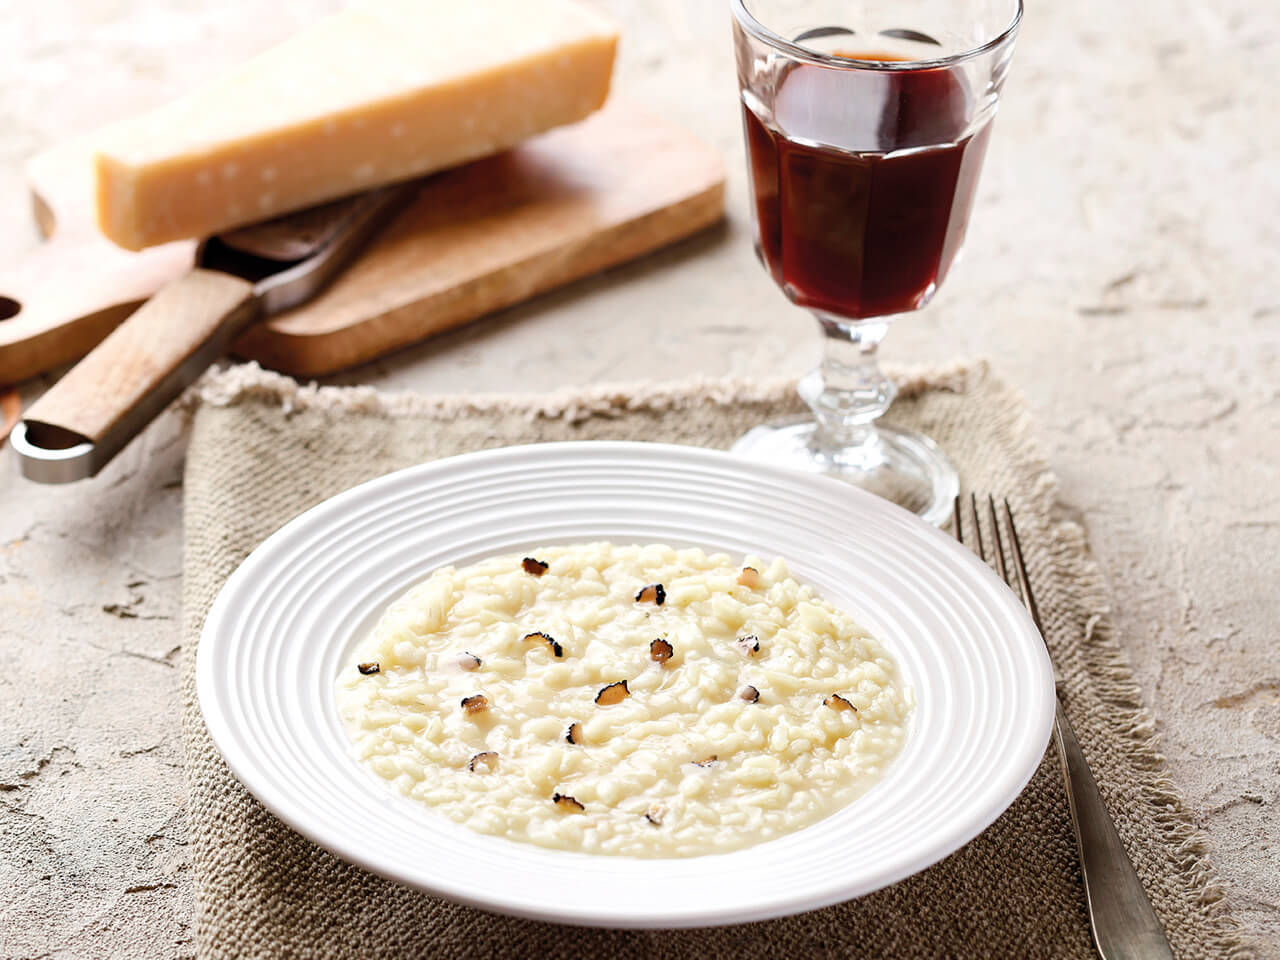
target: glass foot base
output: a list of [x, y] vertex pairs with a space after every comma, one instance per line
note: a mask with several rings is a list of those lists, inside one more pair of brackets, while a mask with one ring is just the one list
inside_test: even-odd
[[947, 458], [930, 439], [920, 434], [884, 425], [875, 427], [873, 436], [867, 443], [838, 451], [834, 456], [817, 449], [813, 442], [815, 422], [756, 426], [732, 447], [732, 453], [764, 463], [777, 464], [844, 480], [910, 510], [935, 526], [941, 526], [950, 520], [959, 485], [957, 473]]

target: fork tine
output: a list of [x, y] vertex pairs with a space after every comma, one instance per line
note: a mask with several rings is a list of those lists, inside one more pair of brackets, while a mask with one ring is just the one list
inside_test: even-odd
[[1020, 589], [1023, 594], [1024, 600], [1034, 623], [1043, 636], [1044, 631], [1036, 601], [1031, 590], [1017, 530], [1009, 501], [1005, 497], [1004, 502], [1004, 510], [1010, 536], [1011, 549], [1014, 567]]
[[1005, 557], [1005, 548], [993, 496], [989, 494], [987, 498], [988, 514], [994, 537], [994, 550], [997, 572], [1002, 580], [1008, 583], [1008, 575]]
[[981, 519], [978, 510], [976, 494], [971, 492], [970, 499], [974, 522], [975, 540], [977, 553], [980, 558], [987, 562], [986, 550], [983, 540]]

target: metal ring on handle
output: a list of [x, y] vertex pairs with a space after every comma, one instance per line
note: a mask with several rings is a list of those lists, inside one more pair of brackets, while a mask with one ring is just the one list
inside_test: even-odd
[[9, 438], [9, 442], [17, 456], [22, 474], [28, 479], [43, 483], [67, 483], [90, 477], [96, 472], [98, 447], [93, 443], [86, 441], [64, 448], [56, 449], [39, 446], [28, 437], [28, 423], [24, 420], [14, 425]]

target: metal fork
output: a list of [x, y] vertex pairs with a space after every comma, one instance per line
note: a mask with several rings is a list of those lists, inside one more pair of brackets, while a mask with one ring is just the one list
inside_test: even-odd
[[[1106, 960], [1128, 960], [1132, 958], [1173, 958], [1169, 942], [1126, 852], [1059, 697], [1056, 703], [1055, 738], [1062, 764], [1068, 802], [1076, 837], [1093, 937], [1100, 955]], [[974, 533], [972, 548], [986, 562], [994, 561], [999, 577], [1012, 588], [995, 499], [989, 495], [986, 499], [988, 521], [994, 542], [989, 550], [984, 542], [977, 495], [970, 494]], [[1044, 631], [1030, 584], [1011, 508], [1007, 499], [1002, 501], [1016, 586], [1042, 638]], [[960, 496], [955, 497], [952, 532], [959, 542], [965, 543]], [[1061, 681], [1054, 664], [1055, 686]]]

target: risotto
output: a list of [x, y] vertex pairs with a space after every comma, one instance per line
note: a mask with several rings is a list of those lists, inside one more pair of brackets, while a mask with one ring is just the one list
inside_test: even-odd
[[552, 848], [640, 857], [678, 857], [730, 851], [801, 829], [849, 803], [880, 778], [905, 741], [912, 699], [888, 653], [846, 615], [791, 578], [783, 561], [733, 560], [694, 549], [592, 543], [497, 557], [463, 568], [442, 567], [392, 605], [339, 674], [337, 703], [358, 758], [397, 791], [474, 830]]

